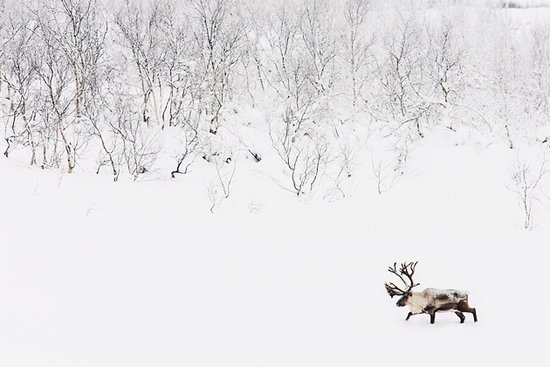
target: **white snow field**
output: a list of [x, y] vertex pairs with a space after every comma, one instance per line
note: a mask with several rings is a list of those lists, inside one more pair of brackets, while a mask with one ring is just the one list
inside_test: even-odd
[[[377, 194], [373, 180], [364, 176], [354, 197], [333, 203], [317, 200], [302, 202], [269, 182], [239, 179], [234, 193], [219, 211], [211, 215], [204, 185], [194, 184], [192, 175], [146, 182], [112, 181], [109, 177], [82, 173], [68, 175], [56, 170], [43, 171], [12, 160], [0, 159], [0, 190], [2, 194], [0, 216], [0, 366], [361, 366], [400, 365], [543, 366], [547, 358], [549, 316], [548, 267], [550, 225], [547, 207], [539, 206], [539, 224], [531, 231], [521, 230], [521, 213], [515, 196], [505, 185], [515, 152], [499, 144], [484, 149], [440, 144], [434, 139], [423, 139], [410, 159], [411, 172], [383, 196]], [[415, 278], [424, 287], [456, 288], [469, 290], [470, 304], [478, 309], [479, 322], [474, 323], [470, 314], [462, 325], [454, 314], [438, 314], [434, 326], [424, 314], [404, 321], [408, 310], [397, 308], [382, 284], [392, 279], [386, 266], [402, 260], [419, 260]]]

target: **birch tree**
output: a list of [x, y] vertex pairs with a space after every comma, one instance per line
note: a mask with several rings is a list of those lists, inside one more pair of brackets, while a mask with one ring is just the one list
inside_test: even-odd
[[205, 90], [203, 103], [206, 113], [209, 117], [209, 133], [216, 134], [219, 128], [220, 116], [223, 105], [232, 96], [236, 65], [244, 55], [244, 49], [243, 44], [247, 30], [243, 22], [239, 19], [238, 8], [232, 1], [222, 0], [192, 0], [192, 5], [196, 19], [196, 26], [194, 30], [194, 36], [200, 57], [201, 71], [200, 75], [205, 84]]

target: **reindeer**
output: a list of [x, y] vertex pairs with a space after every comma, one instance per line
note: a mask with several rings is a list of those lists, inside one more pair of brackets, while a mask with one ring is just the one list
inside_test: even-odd
[[443, 289], [427, 288], [420, 292], [411, 292], [412, 289], [420, 284], [413, 281], [413, 276], [418, 262], [411, 262], [409, 263], [402, 263], [398, 271], [396, 262], [388, 268], [389, 272], [398, 276], [405, 285], [405, 289], [400, 289], [393, 282], [385, 283], [385, 287], [390, 297], [401, 296], [396, 304], [399, 307], [408, 306], [410, 310], [406, 318], [407, 321], [412, 315], [423, 314], [425, 313], [430, 315], [430, 322], [432, 325], [435, 321], [435, 314], [438, 312], [454, 312], [460, 319], [460, 323], [464, 323], [465, 319], [463, 312], [471, 313], [475, 322], [477, 322], [476, 308], [471, 308], [468, 304], [468, 294], [464, 291], [452, 289]]

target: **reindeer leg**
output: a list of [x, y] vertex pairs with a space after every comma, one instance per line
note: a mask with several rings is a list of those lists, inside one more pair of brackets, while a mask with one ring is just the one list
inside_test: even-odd
[[472, 314], [474, 319], [474, 322], [477, 322], [477, 316], [476, 309], [474, 308], [469, 307], [468, 303], [463, 301], [462, 301], [458, 303], [458, 310], [463, 312], [467, 312]]
[[409, 312], [406, 318], [406, 321], [410, 319], [409, 318], [414, 314], [411, 312]]
[[435, 320], [435, 315], [437, 311], [435, 307], [431, 305], [430, 305], [425, 308], [424, 309], [422, 313], [426, 313], [430, 315], [430, 323], [433, 324], [434, 324]]
[[460, 323], [464, 323], [465, 319], [465, 318], [464, 314], [460, 311], [456, 311], [455, 313], [460, 319]]

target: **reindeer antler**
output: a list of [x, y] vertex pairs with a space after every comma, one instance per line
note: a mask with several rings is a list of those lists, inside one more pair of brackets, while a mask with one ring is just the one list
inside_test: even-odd
[[418, 262], [419, 261], [412, 263], [414, 262], [408, 263], [409, 264], [403, 263], [401, 264], [400, 273], [404, 275], [408, 278], [410, 282], [410, 286], [409, 290], [419, 285], [420, 283], [415, 284], [412, 278], [414, 274], [416, 266]]
[[[415, 284], [412, 277], [414, 276], [415, 268], [418, 262], [414, 262], [406, 263], [407, 262], [401, 264], [398, 272], [397, 267], [397, 263], [393, 263], [393, 267], [388, 267], [388, 271], [395, 275], [399, 277], [406, 287], [406, 290], [401, 289], [391, 282], [385, 283], [385, 287], [390, 297], [404, 295], [411, 291], [415, 287], [419, 285], [420, 283]], [[406, 277], [409, 281], [408, 283], [404, 277]]]

